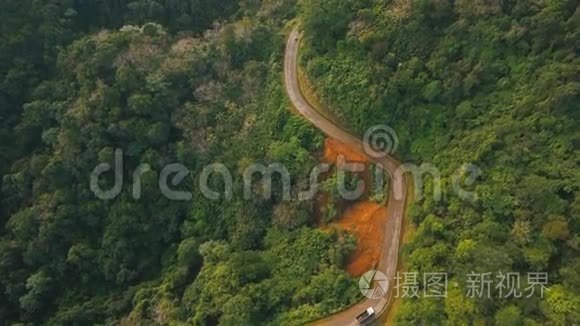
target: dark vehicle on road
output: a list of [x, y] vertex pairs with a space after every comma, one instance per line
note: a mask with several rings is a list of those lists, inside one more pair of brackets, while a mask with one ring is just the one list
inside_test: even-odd
[[367, 325], [375, 319], [375, 312], [373, 308], [372, 307], [368, 307], [364, 312], [360, 314], [356, 317], [356, 321], [361, 325]]

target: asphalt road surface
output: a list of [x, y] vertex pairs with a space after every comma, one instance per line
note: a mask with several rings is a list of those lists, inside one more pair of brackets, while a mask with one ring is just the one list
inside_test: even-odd
[[[383, 246], [377, 269], [385, 274], [389, 282], [386, 295], [378, 299], [366, 299], [345, 310], [315, 322], [316, 325], [358, 325], [355, 317], [370, 307], [374, 308], [377, 316], [386, 311], [393, 295], [394, 278], [396, 274], [403, 215], [406, 195], [406, 180], [403, 176], [396, 172], [400, 164], [397, 160], [388, 155], [382, 158], [375, 158], [365, 153], [371, 162], [381, 165], [391, 176], [392, 180], [387, 203], [387, 216], [385, 217]], [[310, 105], [303, 95], [300, 89], [297, 74], [298, 70], [297, 61], [299, 46], [303, 35], [295, 28], [288, 38], [285, 56], [284, 75], [286, 91], [295, 108], [308, 120], [328, 136], [343, 143], [352, 149], [365, 154], [363, 142], [326, 118]], [[398, 195], [394, 196], [396, 188]]]

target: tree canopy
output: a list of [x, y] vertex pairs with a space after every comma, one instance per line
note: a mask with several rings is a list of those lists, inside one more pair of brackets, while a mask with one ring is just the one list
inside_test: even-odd
[[[434, 201], [429, 190], [412, 206], [410, 220], [419, 227], [413, 241], [405, 247], [403, 260], [410, 271], [429, 272], [449, 272], [449, 279], [456, 279], [461, 293], [466, 294], [465, 274], [472, 272], [520, 272], [524, 278], [527, 272], [548, 272], [550, 293], [570, 303], [579, 298], [580, 288], [569, 279], [577, 279], [578, 271], [572, 272], [578, 261], [578, 202], [580, 197], [578, 160], [580, 87], [578, 50], [580, 43], [580, 10], [576, 1], [373, 1], [349, 1], [301, 1], [305, 30], [305, 47], [302, 57], [303, 66], [317, 93], [331, 110], [362, 135], [369, 128], [378, 124], [390, 125], [397, 133], [400, 143], [398, 155], [403, 161], [433, 164], [440, 170], [445, 187], [442, 201]], [[444, 309], [431, 300], [405, 300], [397, 321], [401, 324], [547, 324], [560, 325], [577, 322], [579, 317], [550, 295], [541, 300], [464, 300], [454, 289], [444, 301]], [[453, 177], [468, 162], [481, 168], [482, 174], [469, 189], [480, 197], [475, 202], [462, 200], [453, 189]], [[550, 300], [559, 302], [559, 308], [548, 309]], [[322, 18], [320, 12], [331, 12]]]

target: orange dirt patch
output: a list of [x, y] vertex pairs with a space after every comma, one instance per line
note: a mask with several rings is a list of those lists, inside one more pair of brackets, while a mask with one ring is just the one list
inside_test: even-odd
[[366, 157], [362, 154], [349, 148], [345, 145], [337, 140], [330, 138], [326, 138], [324, 146], [324, 161], [328, 163], [335, 163], [339, 155], [344, 156], [345, 160], [352, 163], [367, 163], [368, 161]]
[[[345, 210], [339, 218], [329, 227], [335, 227], [348, 232], [356, 236], [357, 240], [357, 247], [355, 251], [349, 258], [347, 264], [346, 271], [354, 277], [357, 277], [374, 268], [379, 261], [382, 245], [384, 238], [384, 224], [387, 217], [387, 212], [386, 207], [369, 201], [360, 201], [353, 204]], [[369, 163], [365, 155], [349, 148], [341, 142], [331, 138], [326, 138], [324, 146], [324, 155], [323, 160], [328, 163], [332, 164], [336, 163], [339, 155], [343, 156], [348, 163]], [[324, 194], [318, 197], [316, 207], [317, 216], [316, 220], [320, 225], [320, 208], [323, 207], [327, 199]], [[370, 175], [367, 164], [367, 169], [358, 175], [365, 180], [367, 185], [370, 185]], [[320, 226], [324, 229], [329, 226]]]
[[337, 224], [340, 228], [349, 232], [355, 235], [357, 239], [357, 250], [350, 256], [346, 269], [346, 271], [353, 276], [357, 277], [374, 268], [379, 261], [384, 235], [384, 224], [387, 217], [386, 207], [370, 202], [359, 202], [348, 208], [337, 222]]

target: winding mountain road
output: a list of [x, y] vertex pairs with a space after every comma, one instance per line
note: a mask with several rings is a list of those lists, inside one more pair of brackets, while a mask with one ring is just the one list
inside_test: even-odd
[[[400, 164], [397, 160], [390, 156], [375, 158], [366, 154], [362, 141], [335, 124], [320, 113], [305, 99], [300, 88], [298, 78], [298, 67], [297, 63], [299, 46], [303, 35], [296, 29], [291, 32], [287, 42], [285, 55], [284, 76], [286, 91], [293, 105], [304, 117], [327, 135], [343, 143], [350, 148], [366, 155], [370, 161], [383, 167], [391, 176], [392, 180], [387, 203], [387, 216], [385, 217], [383, 247], [377, 269], [386, 275], [390, 285], [385, 296], [379, 299], [366, 299], [345, 310], [315, 322], [316, 325], [357, 325], [356, 317], [366, 309], [370, 307], [374, 308], [377, 316], [386, 311], [393, 296], [393, 290], [394, 278], [396, 274], [403, 215], [405, 207], [406, 191], [407, 190], [405, 177], [396, 172]], [[403, 196], [395, 196], [394, 189], [402, 190]]]

